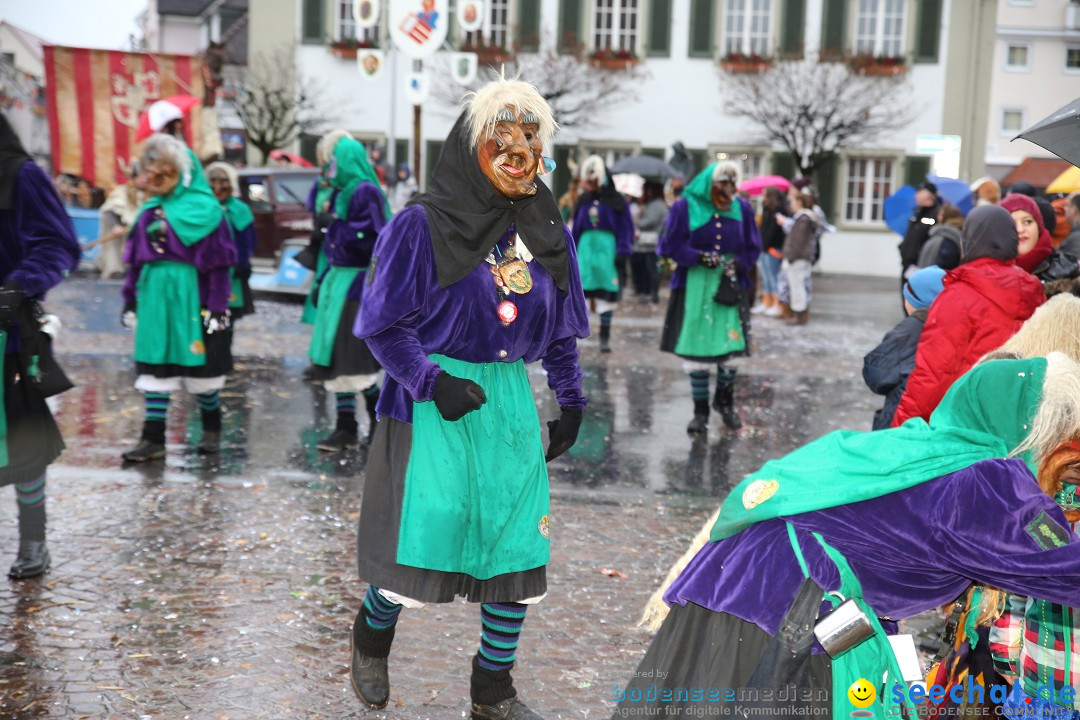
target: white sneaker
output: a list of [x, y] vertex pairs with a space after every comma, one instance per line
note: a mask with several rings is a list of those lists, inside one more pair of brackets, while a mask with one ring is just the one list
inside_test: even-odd
[[780, 307], [774, 305], [769, 307], [764, 310], [762, 314], [767, 317], [779, 317], [782, 313]]
[[750, 309], [750, 313], [755, 314], [761, 314], [766, 311], [766, 307], [762, 303], [758, 303]]

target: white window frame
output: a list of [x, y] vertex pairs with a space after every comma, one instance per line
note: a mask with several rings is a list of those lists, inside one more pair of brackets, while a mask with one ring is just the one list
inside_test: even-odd
[[[841, 208], [840, 216], [841, 226], [856, 229], [875, 229], [886, 230], [883, 207], [885, 199], [900, 187], [900, 154], [887, 151], [876, 152], [869, 151], [842, 155], [843, 173], [841, 191]], [[852, 166], [853, 162], [865, 162], [869, 163], [886, 162], [889, 168], [888, 187], [875, 202], [873, 195], [874, 184], [881, 177], [876, 173], [870, 182], [865, 182], [866, 176], [862, 178], [864, 183], [863, 194], [858, 203], [861, 210], [860, 214], [864, 214], [868, 208], [871, 214], [876, 203], [880, 219], [849, 219], [848, 213], [852, 180]]]
[[[478, 30], [462, 33], [463, 44], [475, 47], [483, 46], [488, 47], [494, 46], [504, 50], [510, 50], [513, 42], [512, 31], [514, 27], [516, 3], [511, 0], [488, 0], [485, 4], [485, 14], [482, 25]], [[503, 42], [494, 42], [491, 35], [497, 31], [502, 32]], [[496, 24], [495, 17], [500, 10], [505, 13], [502, 25]]]
[[[854, 54], [878, 57], [903, 57], [907, 51], [906, 35], [908, 22], [908, 14], [912, 0], [856, 0], [856, 11], [854, 15]], [[871, 14], [872, 33], [862, 33], [861, 28], [864, 18], [864, 3], [872, 4]], [[900, 24], [891, 36], [886, 36], [886, 25], [890, 21]], [[865, 46], [866, 40], [870, 41], [869, 47]]]
[[[1012, 72], [1025, 73], [1031, 71], [1031, 67], [1033, 48], [1033, 43], [1027, 42], [1021, 42], [1007, 41], [1005, 45], [1004, 60], [1004, 68], [1006, 72]], [[1026, 49], [1026, 63], [1023, 65], [1014, 65], [1010, 64], [1010, 49], [1014, 47], [1022, 47]]]
[[[368, 28], [357, 29], [353, 13], [353, 5], [356, 0], [334, 0], [334, 39], [340, 41], [350, 37], [362, 42], [366, 42], [375, 47], [381, 47], [380, 37], [381, 21], [372, 27]], [[352, 28], [352, 35], [344, 36], [344, 30], [347, 26]]]
[[576, 153], [576, 158], [579, 166], [588, 156], [595, 154], [603, 158], [609, 170], [621, 158], [640, 154], [641, 147], [640, 143], [627, 142], [594, 141], [584, 140], [579, 143]]
[[[999, 128], [1000, 134], [1004, 137], [1013, 138], [1026, 127], [1026, 109], [1018, 107], [1013, 106], [1009, 107], [1002, 107], [999, 117]], [[1007, 113], [1018, 113], [1020, 116], [1020, 122], [1017, 129], [1007, 129], [1005, 122], [1005, 117]]]
[[[590, 14], [589, 19], [591, 46], [593, 52], [609, 49], [614, 52], [626, 50], [636, 56], [640, 55], [645, 33], [646, 0], [593, 0], [590, 6]], [[621, 18], [627, 14], [627, 6], [633, 6], [634, 25], [633, 30], [621, 27]], [[601, 15], [612, 16], [612, 25], [610, 29], [600, 27]], [[632, 37], [632, 42], [629, 47], [625, 46], [624, 41], [628, 35]], [[607, 44], [601, 42], [602, 37], [606, 40]]]
[[[721, 46], [721, 58], [736, 53], [747, 55], [759, 55], [763, 57], [772, 57], [775, 48], [774, 37], [776, 26], [776, 11], [778, 0], [723, 0]], [[760, 21], [764, 14], [765, 28], [762, 32], [759, 23], [757, 27], [758, 32], [754, 32], [755, 20]], [[732, 26], [736, 16], [740, 20], [741, 26], [736, 33]]]
[[1080, 44], [1073, 43], [1065, 45], [1065, 53], [1063, 65], [1063, 69], [1066, 74], [1080, 74], [1080, 66], [1074, 67], [1068, 67], [1068, 55], [1070, 50], [1080, 52]]

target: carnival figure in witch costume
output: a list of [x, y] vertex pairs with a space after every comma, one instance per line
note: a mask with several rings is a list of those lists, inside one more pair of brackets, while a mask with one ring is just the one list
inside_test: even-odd
[[237, 251], [237, 261], [231, 272], [231, 292], [229, 302], [230, 321], [234, 323], [242, 317], [255, 312], [253, 297], [249, 283], [252, 272], [251, 259], [257, 243], [253, 214], [249, 206], [236, 195], [239, 189], [238, 176], [234, 167], [224, 162], [214, 162], [206, 167], [206, 176], [216, 199], [220, 203]]
[[[546, 566], [549, 560], [548, 476], [545, 463], [567, 451], [576, 441], [584, 406], [576, 340], [588, 335], [588, 318], [573, 245], [549, 189], [536, 179], [542, 149], [556, 128], [549, 106], [532, 85], [500, 78], [479, 90], [450, 133], [432, 177], [431, 188], [392, 220], [378, 239], [366, 281], [365, 297], [356, 328], [388, 373], [378, 408], [380, 418], [368, 459], [358, 535], [358, 569], [369, 588], [353, 626], [352, 684], [365, 703], [381, 708], [389, 698], [387, 659], [401, 606], [451, 602], [458, 594], [481, 605], [481, 643], [471, 665], [472, 718], [538, 719], [517, 697], [510, 674], [526, 609], [546, 595]], [[540, 360], [562, 413], [550, 422], [546, 452], [525, 365]]]
[[[309, 238], [309, 245], [295, 257], [296, 261], [314, 272], [311, 290], [306, 298], [301, 320], [305, 324], [314, 325], [317, 312], [314, 303], [314, 297], [318, 288], [319, 279], [323, 277], [329, 264], [324, 247], [324, 241], [327, 227], [333, 218], [333, 205], [331, 201], [335, 191], [327, 175], [330, 165], [332, 151], [339, 139], [352, 136], [346, 131], [336, 130], [328, 133], [319, 140], [316, 147], [316, 159], [321, 171], [309, 190], [306, 202], [307, 208], [313, 213], [313, 228]], [[306, 374], [308, 380], [314, 369], [312, 366]]]
[[232, 292], [230, 271], [238, 255], [225, 216], [202, 171], [181, 141], [161, 133], [150, 136], [144, 146], [141, 162], [145, 188], [152, 197], [141, 210], [130, 235], [125, 260], [130, 269], [123, 290], [125, 304], [121, 320], [126, 327], [135, 327], [136, 388], [145, 394], [146, 414], [140, 444], [122, 455], [126, 462], [142, 462], [165, 457], [165, 419], [172, 393], [183, 387], [196, 396], [202, 417], [202, 437], [196, 449], [203, 455], [219, 451], [222, 416], [220, 393], [232, 365], [228, 304]]
[[39, 319], [37, 301], [78, 265], [80, 251], [72, 224], [50, 179], [25, 152], [5, 116], [0, 113], [0, 346], [3, 350], [0, 392], [0, 486], [14, 484], [18, 509], [19, 543], [18, 555], [8, 574], [13, 578], [26, 578], [43, 574], [51, 562], [46, 543], [46, 468], [65, 447], [44, 397], [52, 393], [44, 389], [39, 369], [43, 366], [41, 352], [49, 350]]
[[748, 291], [751, 286], [749, 274], [761, 253], [761, 242], [752, 205], [735, 194], [740, 172], [734, 163], [714, 163], [697, 175], [670, 210], [659, 240], [657, 254], [678, 263], [671, 281], [671, 294], [661, 338], [661, 350], [682, 356], [684, 369], [689, 375], [695, 414], [687, 429], [691, 435], [706, 432], [709, 415], [709, 377], [712, 366], [717, 366], [717, 385], [712, 407], [720, 412], [725, 425], [732, 429], [741, 428], [741, 421], [734, 406], [735, 369], [723, 365], [728, 358], [750, 354]]
[[[900, 427], [871, 432], [835, 431], [763, 466], [742, 481], [723, 504], [708, 539], [663, 596], [672, 608], [625, 691], [627, 701], [649, 691], [649, 701], [625, 705], [645, 714], [686, 715], [719, 709], [722, 696], [677, 697], [677, 688], [753, 688], [759, 692], [744, 707], [772, 715], [821, 714], [839, 718], [855, 714], [847, 690], [862, 677], [878, 691], [865, 710], [877, 717], [917, 716], [906, 694], [907, 685], [886, 635], [897, 621], [951, 602], [976, 582], [1067, 606], [1080, 600], [1080, 543], [1054, 499], [1062, 484], [1036, 473], [1049, 453], [1080, 436], [1080, 365], [1060, 352], [1043, 358], [990, 360], [956, 380], [927, 423], [917, 417]], [[819, 646], [812, 631], [820, 617], [847, 600], [841, 616], [863, 630], [856, 643], [842, 642], [819, 625]], [[795, 685], [800, 693], [763, 692]]]
[[592, 155], [581, 164], [581, 185], [584, 191], [579, 197], [574, 211], [572, 229], [585, 296], [595, 302], [595, 308], [600, 318], [600, 352], [611, 352], [610, 341], [611, 324], [620, 296], [620, 269], [632, 252], [634, 236], [634, 226], [629, 206], [625, 199], [615, 188], [601, 157]]
[[378, 184], [377, 176], [368, 161], [364, 146], [350, 136], [340, 136], [330, 149], [326, 175], [333, 190], [329, 201], [332, 218], [327, 222], [323, 249], [329, 265], [312, 297], [318, 310], [308, 353], [314, 367], [311, 379], [324, 381], [325, 388], [335, 394], [337, 410], [336, 428], [331, 435], [317, 444], [320, 450], [338, 452], [358, 446], [358, 425], [356, 419], [357, 394], [363, 394], [369, 419], [368, 440], [372, 435], [376, 422], [375, 408], [379, 396], [378, 375], [380, 367], [365, 342], [354, 335], [353, 329], [362, 300], [364, 275], [369, 265], [376, 239], [390, 217], [389, 204]]

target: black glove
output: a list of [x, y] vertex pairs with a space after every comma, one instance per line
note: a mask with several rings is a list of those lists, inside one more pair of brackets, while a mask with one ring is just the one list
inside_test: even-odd
[[123, 307], [120, 320], [122, 326], [129, 329], [134, 328], [136, 323], [136, 302], [127, 302]]
[[234, 269], [234, 273], [235, 277], [243, 281], [249, 280], [252, 274], [252, 267], [248, 265], [246, 266], [236, 266]]
[[204, 326], [208, 335], [227, 330], [229, 326], [229, 316], [228, 312], [216, 312], [203, 310]]
[[25, 293], [19, 284], [12, 280], [0, 287], [0, 331], [6, 330], [17, 321], [19, 312], [25, 298]]
[[457, 421], [468, 413], [481, 407], [486, 401], [486, 395], [482, 387], [471, 381], [451, 375], [444, 371], [439, 374], [435, 382], [433, 399], [440, 414], [446, 421]]
[[545, 461], [549, 462], [567, 452], [576, 442], [583, 416], [583, 411], [579, 408], [561, 408], [561, 413], [558, 419], [548, 421], [549, 435], [549, 445], [545, 455]]

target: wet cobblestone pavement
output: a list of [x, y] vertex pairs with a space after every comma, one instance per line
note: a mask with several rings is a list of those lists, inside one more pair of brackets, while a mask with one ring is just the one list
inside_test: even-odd
[[[57, 350], [78, 388], [57, 398], [56, 413], [69, 448], [48, 473], [50, 572], [39, 580], [0, 580], [0, 718], [193, 718], [215, 720], [468, 717], [468, 667], [479, 640], [479, 608], [461, 602], [403, 611], [390, 661], [391, 702], [383, 712], [363, 708], [348, 684], [349, 627], [364, 589], [355, 572], [355, 529], [363, 486], [364, 451], [328, 457], [313, 447], [332, 421], [324, 390], [302, 382], [308, 329], [298, 323], [300, 305], [272, 298], [239, 324], [236, 337], [237, 371], [224, 392], [225, 444], [219, 457], [201, 458], [191, 448], [200, 431], [193, 399], [176, 394], [169, 412], [168, 459], [149, 466], [122, 468], [118, 455], [137, 439], [143, 413], [141, 396], [132, 389], [131, 336], [118, 328], [119, 285], [77, 277], [54, 291], [47, 306], [66, 322]], [[651, 638], [635, 625], [644, 603], [699, 526], [738, 479], [764, 462], [838, 426], [867, 429], [878, 400], [865, 389], [860, 376], [861, 358], [900, 317], [895, 281], [860, 278], [818, 277], [811, 324], [797, 329], [766, 319], [755, 320], [755, 357], [741, 361], [736, 395], [746, 426], [736, 434], [714, 426], [707, 437], [692, 443], [683, 431], [691, 413], [688, 384], [677, 359], [656, 351], [664, 307], [627, 300], [614, 322], [614, 354], [599, 355], [594, 338], [581, 343], [590, 403], [578, 446], [552, 465], [552, 552], [547, 599], [528, 613], [514, 675], [520, 696], [547, 718], [599, 718], [611, 715], [613, 683], [626, 683]], [[13, 493], [0, 500], [0, 563], [14, 557], [17, 538]], [[538, 367], [531, 369], [542, 419], [553, 417], [555, 408]], [[918, 631], [932, 625], [932, 616], [913, 624]]]

